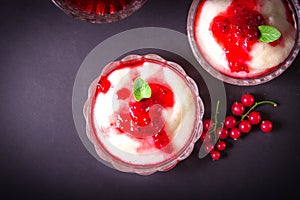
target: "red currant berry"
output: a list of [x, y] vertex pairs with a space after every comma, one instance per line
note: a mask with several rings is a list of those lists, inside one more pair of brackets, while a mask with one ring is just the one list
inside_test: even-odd
[[219, 140], [216, 144], [216, 148], [220, 151], [222, 151], [226, 149], [226, 143], [225, 142], [220, 140], [220, 142]]
[[243, 105], [249, 107], [253, 105], [255, 101], [254, 96], [251, 94], [243, 94], [241, 98], [241, 103], [242, 101]]
[[261, 120], [261, 115], [260, 113], [256, 111], [251, 111], [253, 112], [250, 112], [248, 116], [248, 120], [249, 120], [251, 124], [259, 124]]
[[207, 134], [207, 132], [208, 131], [204, 130], [200, 137], [200, 139], [203, 143], [204, 141], [204, 140]]
[[243, 114], [245, 110], [245, 108], [243, 104], [239, 102], [234, 102], [232, 105], [231, 110], [234, 115], [239, 116]]
[[212, 141], [212, 134], [209, 132], [207, 132], [205, 137], [203, 141], [204, 142], [208, 142]]
[[214, 160], [219, 160], [220, 156], [220, 152], [216, 150], [213, 150], [211, 153], [211, 158]]
[[208, 131], [209, 129], [210, 131], [213, 127], [213, 123], [211, 119], [207, 119], [203, 121], [203, 129]]
[[205, 152], [209, 153], [214, 149], [214, 145], [209, 142], [205, 142], [207, 143], [204, 143], [204, 148]]
[[236, 118], [234, 116], [230, 115], [231, 116], [226, 116], [226, 119], [225, 117], [224, 123], [225, 127], [231, 129], [229, 128], [233, 128], [236, 124]]
[[224, 140], [224, 139], [228, 138], [229, 132], [227, 128], [223, 127], [219, 127], [216, 131], [216, 133], [219, 137], [219, 138]]
[[268, 120], [263, 120], [260, 125], [260, 129], [265, 133], [267, 133], [271, 131], [273, 127], [272, 122]]
[[252, 125], [251, 124], [248, 120], [242, 120], [239, 124], [239, 130], [243, 133], [249, 133], [251, 129]]
[[230, 137], [235, 140], [237, 140], [241, 135], [241, 133], [239, 129], [234, 127], [234, 128], [231, 129], [229, 133]]

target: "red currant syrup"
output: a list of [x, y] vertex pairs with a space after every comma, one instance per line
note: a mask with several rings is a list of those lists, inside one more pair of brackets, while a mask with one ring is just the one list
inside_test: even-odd
[[[113, 71], [108, 71], [106, 74], [101, 76], [97, 84], [96, 93], [95, 97], [96, 96], [100, 93], [107, 93], [111, 86], [111, 84], [109, 80], [108, 81], [108, 77], [112, 72]], [[120, 62], [119, 65], [113, 70], [118, 70], [126, 68], [128, 68], [132, 69], [138, 66], [143, 64], [146, 61], [142, 60], [132, 60], [134, 61], [130, 61]], [[127, 91], [122, 90], [124, 91], [119, 91], [120, 93], [116, 95], [118, 95], [120, 98], [124, 98], [119, 96], [121, 93], [121, 96], [125, 96], [124, 95], [123, 93]]]
[[79, 10], [86, 13], [91, 14], [103, 15], [107, 14], [111, 14], [122, 10], [128, 6], [133, 0], [66, 0], [66, 1], [70, 6], [74, 7]]
[[126, 132], [136, 137], [144, 137], [151, 136], [153, 140], [154, 144], [156, 148], [160, 149], [164, 147], [169, 144], [170, 140], [164, 128], [164, 120], [162, 114], [163, 109], [166, 108], [173, 107], [174, 103], [174, 95], [172, 91], [167, 87], [163, 85], [155, 83], [149, 83], [152, 93], [151, 98], [143, 99], [138, 102], [133, 99], [129, 102], [129, 105], [126, 105], [120, 109], [117, 119], [117, 129], [122, 133]]
[[155, 134], [153, 137], [154, 144], [157, 149], [161, 149], [168, 145], [170, 142], [170, 140], [165, 130], [163, 128], [162, 130]]
[[[152, 93], [151, 98], [144, 99], [139, 102], [138, 102], [134, 100], [129, 103], [130, 113], [132, 119], [135, 124], [141, 126], [147, 126], [150, 122], [151, 120], [149, 115], [151, 107], [156, 104], [157, 104], [164, 108], [171, 107], [174, 105], [174, 95], [172, 91], [168, 88], [160, 84], [154, 83], [149, 83]], [[160, 117], [161, 112], [156, 112], [155, 114], [159, 116], [152, 116], [155, 117]]]
[[96, 92], [97, 90], [97, 94], [101, 92], [102, 93], [107, 93], [107, 92], [109, 89], [111, 85], [110, 81], [107, 78], [107, 76], [101, 76], [99, 81], [98, 82]]
[[248, 1], [242, 0], [234, 0], [228, 7], [225, 11], [216, 16], [211, 23], [211, 27], [210, 28], [213, 35], [217, 41], [224, 49], [228, 62], [230, 68], [232, 72], [240, 72], [242, 71], [249, 72], [249, 67], [246, 63], [252, 59], [249, 53], [256, 42], [258, 42], [259, 34], [258, 26], [265, 24], [265, 20], [261, 13], [260, 13], [255, 9], [258, 5], [257, 0]]

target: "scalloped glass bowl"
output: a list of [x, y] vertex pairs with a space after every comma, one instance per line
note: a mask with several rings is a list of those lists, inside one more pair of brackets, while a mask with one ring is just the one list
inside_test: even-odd
[[[112, 5], [108, 5], [108, 0], [101, 0], [95, 1], [97, 0], [90, 1], [89, 0], [90, 4], [83, 4], [88, 2], [85, 0], [52, 0], [52, 2], [66, 14], [82, 21], [93, 23], [111, 23], [125, 18], [129, 16], [139, 9], [144, 5], [147, 0], [131, 0], [133, 1], [125, 0], [127, 1], [121, 0], [114, 0]], [[118, 7], [115, 11], [107, 11], [109, 10], [113, 10], [114, 5]], [[83, 6], [81, 8], [77, 6], [77, 5]], [[120, 8], [121, 5], [124, 8]]]
[[300, 8], [298, 0], [287, 0], [290, 6], [293, 16], [295, 22], [296, 36], [294, 45], [288, 57], [278, 66], [274, 70], [270, 70], [266, 73], [256, 76], [248, 78], [242, 78], [230, 76], [219, 71], [206, 60], [197, 43], [195, 37], [195, 32], [194, 25], [197, 11], [198, 7], [202, 0], [193, 0], [189, 12], [187, 22], [187, 30], [189, 43], [196, 59], [203, 68], [210, 74], [214, 77], [224, 82], [235, 85], [242, 86], [249, 86], [261, 84], [270, 81], [275, 78], [282, 74], [293, 62], [297, 56], [299, 52], [300, 46], [300, 31], [299, 27], [300, 19]]
[[[163, 58], [157, 55], [153, 54], [143, 55], [145, 56], [135, 55], [131, 55], [127, 56], [121, 60], [109, 63], [102, 71], [100, 76], [107, 73], [107, 72], [111, 71], [122, 63], [130, 61], [146, 61], [158, 63], [162, 65], [167, 67], [180, 76], [190, 90], [194, 100], [195, 106], [195, 116], [189, 116], [190, 120], [194, 120], [194, 124], [191, 130], [191, 133], [188, 133], [187, 139], [182, 146], [182, 148], [176, 150], [176, 152], [173, 152], [171, 156], [167, 156], [166, 159], [158, 163], [144, 164], [137, 164], [125, 162], [112, 154], [108, 151], [106, 147], [103, 143], [99, 141], [97, 134], [102, 134], [102, 132], [98, 133], [95, 133], [95, 129], [93, 123], [93, 119], [92, 115], [93, 109], [93, 101], [95, 97], [95, 92], [96, 88], [99, 78], [95, 79], [90, 86], [88, 90], [88, 97], [85, 103], [84, 108], [84, 116], [86, 120], [86, 132], [88, 137], [93, 144], [97, 153], [101, 159], [111, 164], [112, 167], [118, 170], [123, 172], [127, 172], [136, 173], [142, 175], [148, 175], [158, 171], [166, 171], [171, 169], [180, 161], [188, 157], [191, 153], [194, 147], [195, 142], [199, 139], [202, 132], [203, 125], [202, 124], [202, 119], [204, 112], [204, 108], [203, 103], [199, 95], [198, 88], [196, 84], [185, 72], [182, 67], [177, 64], [176, 63], [164, 60]], [[141, 154], [136, 157], [138, 159], [144, 156], [144, 154]], [[181, 133], [187, 130], [180, 129]], [[174, 139], [170, 139], [170, 145]], [[180, 96], [180, 95], [181, 94], [174, 94]], [[158, 151], [163, 151], [159, 149]]]

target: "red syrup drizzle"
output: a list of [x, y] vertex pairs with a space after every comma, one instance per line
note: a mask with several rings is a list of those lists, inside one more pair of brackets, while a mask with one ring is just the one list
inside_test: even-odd
[[[213, 35], [219, 44], [223, 46], [228, 62], [230, 68], [232, 72], [240, 72], [242, 71], [249, 72], [249, 67], [246, 63], [251, 60], [250, 52], [254, 44], [257, 42], [260, 35], [259, 33], [258, 26], [267, 24], [265, 20], [261, 13], [256, 10], [258, 5], [257, 0], [251, 0], [247, 1], [243, 0], [233, 0], [226, 10], [215, 17], [211, 23], [211, 27], [210, 28]], [[277, 46], [277, 43], [272, 44]]]
[[111, 83], [110, 82], [107, 78], [107, 76], [100, 76], [100, 78], [97, 85], [97, 93], [101, 93], [100, 92], [105, 94], [105, 92], [106, 94], [111, 86]]
[[152, 93], [151, 98], [144, 99], [138, 102], [133, 99], [129, 101], [129, 104], [121, 108], [117, 118], [117, 129], [122, 133], [128, 133], [136, 137], [141, 138], [151, 136], [153, 141], [156, 148], [161, 149], [170, 143], [170, 140], [165, 130], [165, 126], [164, 121], [162, 114], [163, 109], [166, 108], [173, 107], [174, 103], [174, 95], [172, 91], [167, 87], [163, 85], [155, 83], [149, 83]]
[[150, 89], [151, 87], [152, 94], [150, 98], [144, 99], [139, 102], [135, 101], [131, 101], [129, 102], [130, 114], [132, 119], [134, 123], [135, 124], [139, 126], [148, 126], [151, 121], [149, 114], [150, 107], [156, 104], [160, 104], [163, 108], [172, 107], [174, 104], [174, 96], [172, 91], [168, 88], [160, 84], [154, 83], [149, 83]]
[[[111, 86], [111, 84], [109, 80], [108, 81], [108, 77], [112, 72], [113, 71], [108, 71], [108, 72], [101, 76], [100, 77], [98, 83], [97, 82], [96, 95], [94, 96], [97, 96], [100, 92], [104, 94], [107, 93]], [[142, 59], [142, 60], [125, 61], [125, 62], [120, 61], [119, 65], [118, 66], [113, 69], [115, 70], [119, 70], [124, 68], [128, 68], [132, 69], [143, 64], [146, 61]]]
[[95, 14], [100, 15], [111, 14], [122, 10], [126, 8], [132, 1], [133, 0], [66, 0], [67, 3], [72, 6], [81, 11], [85, 12], [89, 14]]
[[[163, 118], [162, 113], [164, 108], [169, 108], [174, 106], [174, 95], [171, 89], [165, 84], [164, 85], [156, 83], [149, 83], [152, 93], [151, 98], [143, 99], [138, 102], [134, 100], [132, 96], [130, 98], [131, 92], [126, 88], [122, 88], [118, 90], [116, 94], [120, 100], [124, 100], [128, 99], [128, 104], [124, 104], [115, 114], [116, 117], [115, 124], [113, 124], [121, 134], [128, 133], [134, 137], [139, 138], [144, 138], [151, 137], [154, 144], [157, 149], [161, 149], [167, 146], [170, 142], [170, 140], [165, 129], [165, 122]], [[111, 84], [108, 78], [112, 71], [110, 71], [105, 75], [101, 76], [96, 88], [95, 97], [100, 93], [105, 94], [111, 88]], [[134, 68], [142, 65], [146, 61], [144, 60], [140, 61], [131, 61], [123, 63], [122, 62], [113, 70], [117, 70], [125, 68]]]

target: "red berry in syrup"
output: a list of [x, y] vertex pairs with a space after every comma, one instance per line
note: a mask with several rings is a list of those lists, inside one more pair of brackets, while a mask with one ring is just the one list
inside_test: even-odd
[[224, 121], [224, 124], [226, 128], [230, 128], [229, 129], [234, 127], [235, 126], [237, 121], [235, 117], [231, 115], [228, 116], [227, 115]]
[[251, 94], [243, 94], [241, 98], [241, 101], [244, 106], [249, 107], [253, 105], [255, 101], [254, 96]]
[[170, 142], [170, 140], [165, 130], [161, 130], [161, 131], [152, 136], [154, 144], [156, 148], [161, 149], [168, 145]]
[[214, 160], [218, 160], [220, 157], [220, 152], [216, 150], [213, 150], [211, 153], [211, 158]]
[[211, 130], [213, 127], [213, 123], [211, 119], [207, 119], [203, 121], [203, 129], [206, 130]]
[[249, 133], [252, 127], [251, 123], [247, 120], [242, 120], [239, 124], [239, 130], [243, 133]]
[[238, 140], [236, 139], [240, 138], [241, 134], [240, 130], [237, 128], [235, 127], [231, 129], [229, 133], [230, 137], [235, 140]]
[[220, 142], [219, 140], [216, 144], [216, 148], [220, 151], [222, 151], [226, 149], [226, 143], [225, 142], [220, 140]]
[[228, 138], [229, 134], [229, 132], [227, 128], [223, 127], [220, 127], [216, 130], [216, 134], [220, 137], [219, 138], [224, 140], [224, 139]]
[[248, 116], [248, 120], [249, 120], [251, 124], [259, 124], [261, 120], [261, 116], [260, 112], [255, 111], [251, 111], [253, 112], [250, 112]]
[[239, 116], [240, 116], [244, 113], [245, 109], [244, 105], [242, 103], [238, 102], [234, 102], [232, 105], [231, 110], [234, 115]]
[[273, 127], [272, 122], [269, 120], [263, 120], [260, 125], [261, 132], [262, 131], [265, 133], [267, 133], [271, 131]]

